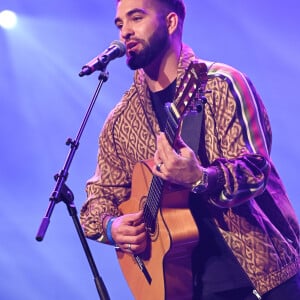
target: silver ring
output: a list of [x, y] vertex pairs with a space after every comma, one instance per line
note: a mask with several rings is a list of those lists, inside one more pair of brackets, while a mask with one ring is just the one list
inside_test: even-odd
[[156, 169], [158, 172], [162, 172], [161, 167], [163, 164], [164, 163], [160, 163], [156, 165]]
[[127, 248], [130, 252], [132, 251], [131, 246], [131, 244], [129, 242]]

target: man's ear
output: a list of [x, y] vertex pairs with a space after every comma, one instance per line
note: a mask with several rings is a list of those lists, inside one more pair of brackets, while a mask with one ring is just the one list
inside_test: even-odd
[[166, 17], [166, 21], [168, 30], [170, 35], [174, 33], [177, 30], [178, 26], [178, 15], [174, 12], [170, 12]]

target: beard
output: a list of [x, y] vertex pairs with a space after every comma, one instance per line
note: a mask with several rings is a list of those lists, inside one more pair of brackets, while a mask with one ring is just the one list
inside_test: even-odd
[[151, 63], [160, 56], [161, 56], [168, 43], [169, 34], [166, 26], [162, 26], [156, 30], [150, 37], [148, 42], [142, 39], [133, 39], [142, 45], [143, 49], [139, 52], [135, 52], [133, 51], [128, 53], [127, 58], [127, 64], [130, 69], [134, 70], [147, 67]]

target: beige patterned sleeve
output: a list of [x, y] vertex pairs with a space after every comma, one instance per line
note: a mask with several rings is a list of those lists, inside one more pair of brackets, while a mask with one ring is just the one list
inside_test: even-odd
[[87, 198], [81, 210], [80, 219], [82, 226], [87, 237], [102, 242], [107, 242], [102, 225], [104, 217], [108, 215], [120, 215], [118, 208], [119, 203], [127, 199], [130, 194], [130, 169], [123, 160], [122, 156], [119, 155], [115, 142], [115, 128], [116, 117], [113, 111], [108, 118], [104, 126], [99, 139], [99, 143], [98, 162], [94, 176], [88, 180], [86, 187]]

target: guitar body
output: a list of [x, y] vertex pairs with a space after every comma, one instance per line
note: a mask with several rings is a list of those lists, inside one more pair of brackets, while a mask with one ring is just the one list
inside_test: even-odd
[[[162, 192], [162, 196], [158, 213], [156, 219], [155, 231], [149, 234], [149, 240], [147, 250], [139, 256], [151, 278], [150, 283], [146, 278], [133, 255], [117, 250], [117, 257], [125, 278], [136, 300], [177, 300], [192, 300], [193, 284], [191, 262], [192, 251], [197, 244], [199, 239], [197, 227], [190, 211], [188, 201], [189, 191], [167, 183], [165, 183]], [[130, 199], [121, 204], [119, 208], [123, 214], [137, 212], [143, 208], [146, 201], [151, 182], [153, 176], [151, 170], [154, 161], [149, 160], [137, 164], [134, 169], [132, 178], [133, 186]]]

